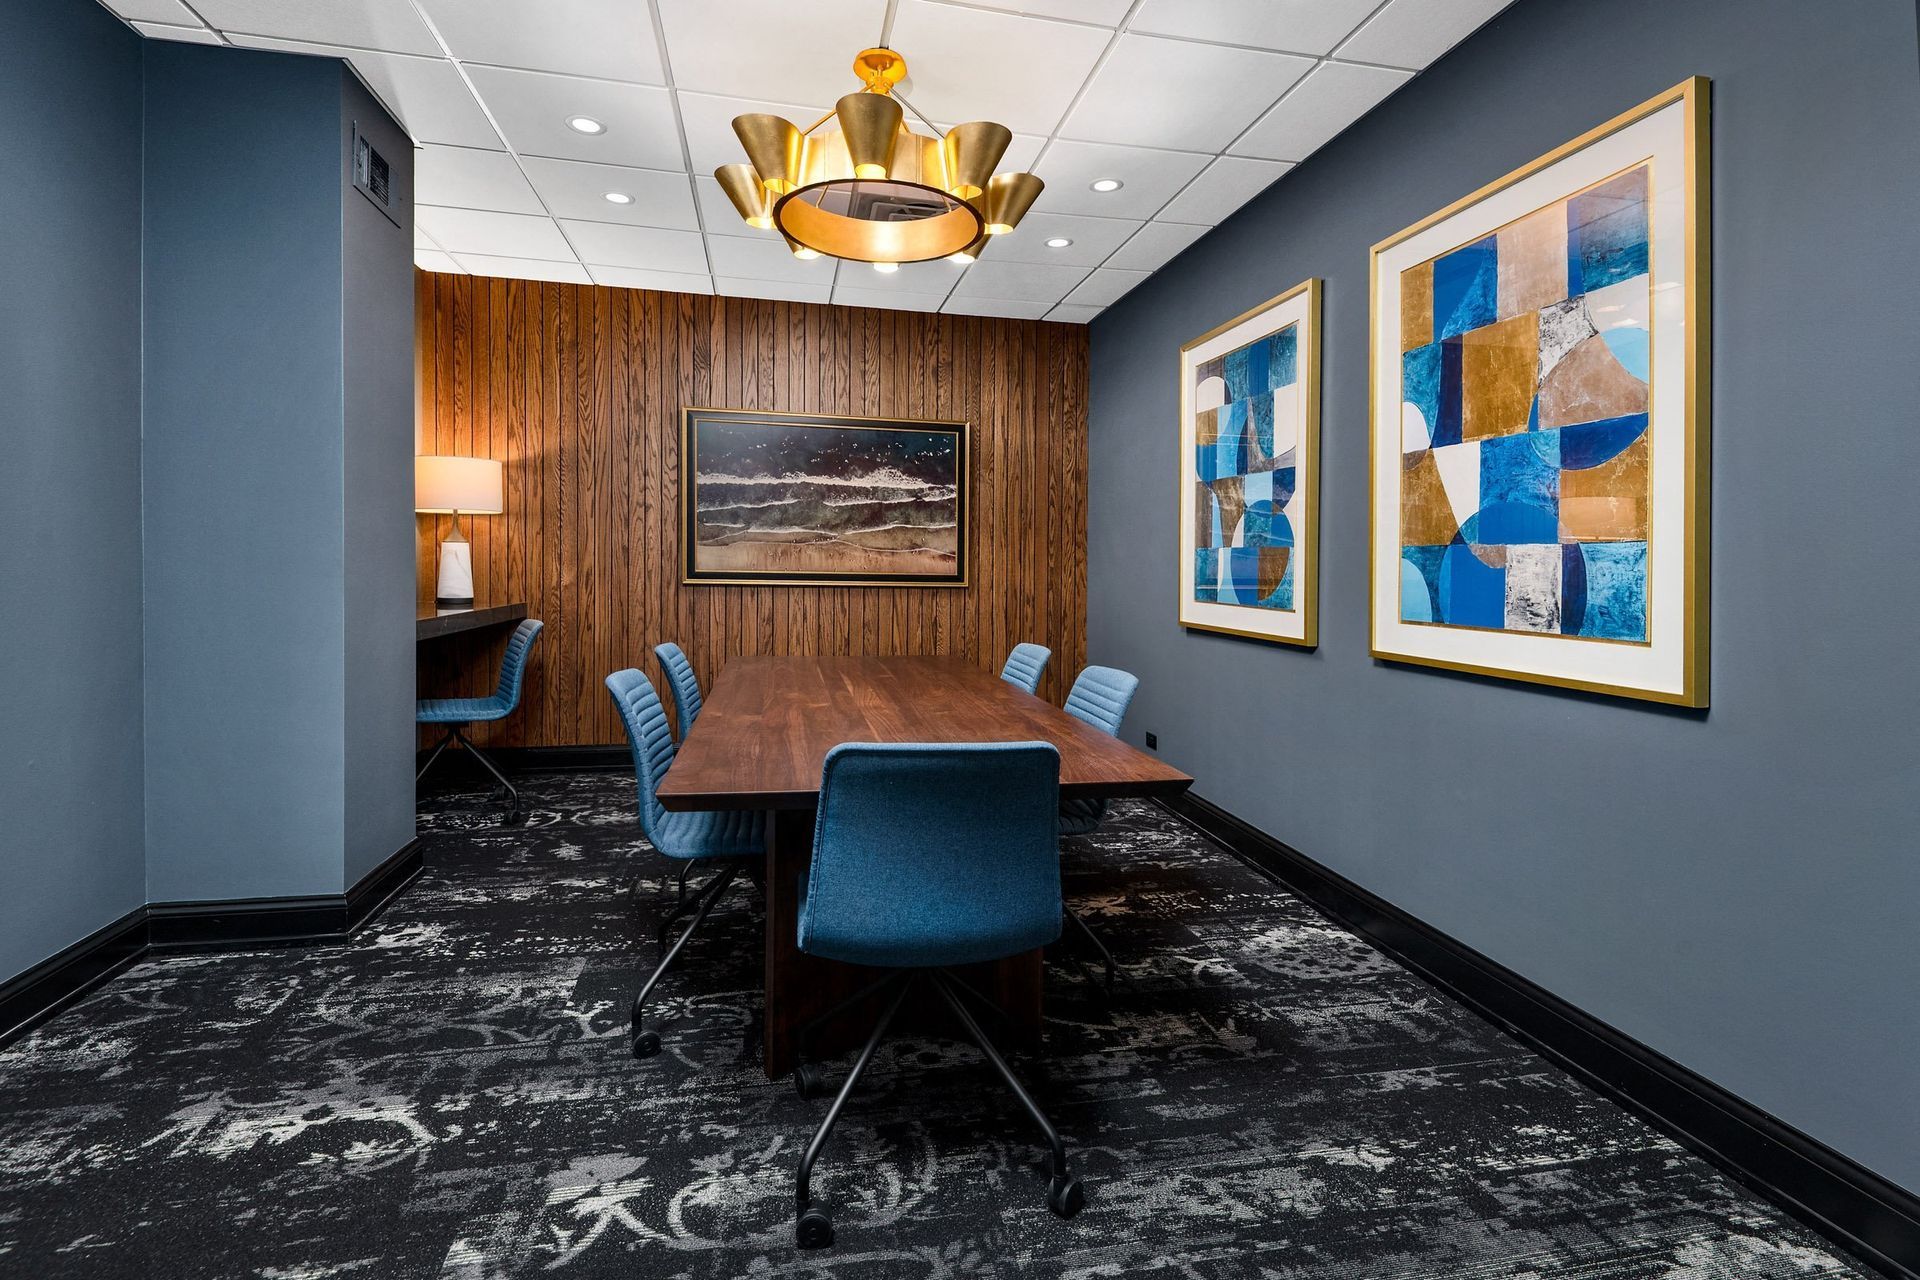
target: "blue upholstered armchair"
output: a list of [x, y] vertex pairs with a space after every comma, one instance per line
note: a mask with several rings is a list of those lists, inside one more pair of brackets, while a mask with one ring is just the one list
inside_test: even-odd
[[666, 676], [675, 704], [678, 740], [683, 740], [699, 714], [702, 706], [702, 695], [697, 677], [690, 662], [681, 648], [673, 642], [664, 642], [654, 647], [654, 652]]
[[511, 636], [502, 659], [495, 692], [490, 697], [427, 699], [417, 701], [417, 723], [446, 725], [447, 731], [416, 775], [416, 786], [451, 743], [458, 741], [503, 787], [509, 804], [506, 820], [509, 824], [523, 820], [518, 791], [497, 766], [469, 740], [463, 730], [468, 724], [503, 720], [518, 707], [529, 654], [544, 625], [540, 620], [522, 619]]
[[[1076, 679], [1064, 706], [1065, 711], [1109, 734], [1116, 736], [1139, 683], [1137, 678], [1128, 672], [1104, 666], [1087, 666]], [[1106, 816], [1107, 802], [1102, 799], [1072, 798], [1061, 801], [1059, 816], [1059, 833], [1062, 837], [1087, 835], [1097, 829]], [[1079, 914], [1068, 907], [1067, 917], [1099, 952], [1103, 961], [1106, 985], [1111, 988], [1120, 971], [1110, 949]]]
[[1000, 673], [1002, 679], [1031, 694], [1036, 693], [1052, 656], [1050, 648], [1030, 643], [1019, 643], [1011, 650]]

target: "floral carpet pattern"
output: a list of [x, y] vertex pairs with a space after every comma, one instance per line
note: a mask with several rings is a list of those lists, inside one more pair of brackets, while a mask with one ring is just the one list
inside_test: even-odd
[[423, 798], [424, 875], [346, 946], [150, 958], [0, 1052], [0, 1275], [11, 1277], [568, 1278], [906, 1280], [988, 1277], [1340, 1280], [1440, 1279], [1746, 1280], [1869, 1275], [1775, 1210], [1475, 1017], [1153, 805], [1121, 803], [1099, 835], [1068, 843], [1067, 896], [1119, 954], [1126, 978], [1108, 998], [1068, 936], [1049, 955], [1045, 1052], [1013, 1059], [1066, 1138], [1088, 1192], [1085, 1212], [1064, 1223], [1046, 1212], [1043, 1149], [973, 1048], [933, 1038], [889, 1042], [854, 1097], [815, 1178], [815, 1200], [833, 1212], [839, 1243], [817, 1254], [793, 1247], [792, 1168], [823, 1108], [758, 1069], [760, 906], [750, 885], [731, 890], [662, 987], [663, 1054], [642, 1063], [628, 1055], [626, 1008], [652, 962], [667, 865], [639, 836], [630, 776], [582, 772], [528, 777], [529, 824], [496, 826], [499, 805], [455, 785]]

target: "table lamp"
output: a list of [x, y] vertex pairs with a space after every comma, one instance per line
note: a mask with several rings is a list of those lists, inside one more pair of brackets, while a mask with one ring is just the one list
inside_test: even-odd
[[446, 609], [472, 608], [473, 596], [470, 547], [459, 525], [459, 514], [499, 514], [503, 509], [503, 468], [500, 461], [480, 458], [422, 455], [416, 457], [416, 513], [452, 514], [451, 532], [440, 544], [436, 607]]

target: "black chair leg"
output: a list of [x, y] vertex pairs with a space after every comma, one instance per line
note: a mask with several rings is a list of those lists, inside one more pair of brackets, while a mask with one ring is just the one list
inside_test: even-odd
[[679, 878], [679, 892], [677, 902], [661, 920], [656, 930], [658, 944], [664, 947], [670, 930], [676, 922], [698, 906], [699, 891], [689, 897], [686, 887], [694, 859], [683, 862]]
[[456, 728], [453, 732], [463, 746], [505, 790], [509, 801], [507, 814], [504, 820], [509, 826], [524, 820], [519, 805], [519, 792], [491, 760], [472, 743], [460, 729]]
[[694, 918], [663, 956], [635, 999], [631, 1011], [631, 1047], [634, 1058], [644, 1059], [657, 1055], [660, 1050], [659, 1034], [644, 1027], [643, 1015], [646, 998], [668, 969], [692, 935], [699, 927], [737, 873], [738, 867], [729, 865], [695, 895], [699, 905]]
[[825, 1021], [846, 1011], [894, 982], [912, 980], [905, 970], [893, 970], [823, 1011], [804, 1021], [797, 1030], [796, 1064], [793, 1075], [796, 1092], [804, 1099], [817, 1098], [825, 1093], [826, 1077], [821, 1068], [813, 1062], [813, 1038]]
[[1117, 976], [1126, 978], [1124, 971], [1119, 969], [1112, 953], [1105, 943], [1091, 928], [1080, 914], [1067, 906], [1065, 913], [1067, 917], [1094, 946], [1102, 958], [1104, 965], [1104, 985], [1108, 992], [1112, 991]]
[[428, 773], [444, 751], [455, 739], [458, 731], [450, 728], [432, 751], [426, 761], [416, 775], [416, 786]]
[[1047, 1198], [1047, 1206], [1057, 1217], [1072, 1218], [1084, 1206], [1084, 1193], [1079, 1180], [1072, 1175], [1064, 1145], [1055, 1128], [1030, 1095], [971, 1014], [944, 971], [935, 971], [931, 976], [935, 986], [985, 1056], [1042, 1131], [1049, 1146], [1051, 1178]]
[[895, 993], [865, 1044], [802, 1157], [796, 1173], [796, 1240], [800, 1248], [821, 1248], [831, 1246], [834, 1238], [831, 1220], [825, 1212], [813, 1207], [810, 1194], [811, 1171], [826, 1143], [848, 1098], [870, 1061], [919, 975], [909, 974]]

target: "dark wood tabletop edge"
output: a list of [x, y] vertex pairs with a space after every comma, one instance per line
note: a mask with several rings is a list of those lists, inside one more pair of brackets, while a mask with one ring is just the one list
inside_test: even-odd
[[[669, 780], [664, 780], [656, 792], [656, 800], [668, 811], [696, 811], [729, 810], [770, 811], [812, 809], [818, 806], [819, 789], [772, 791], [669, 791]], [[1062, 799], [1162, 798], [1182, 794], [1192, 786], [1193, 778], [1180, 774], [1173, 777], [1149, 780], [1063, 784], [1060, 791]]]
[[517, 602], [471, 609], [416, 616], [416, 642], [520, 620], [529, 616], [529, 604]]

